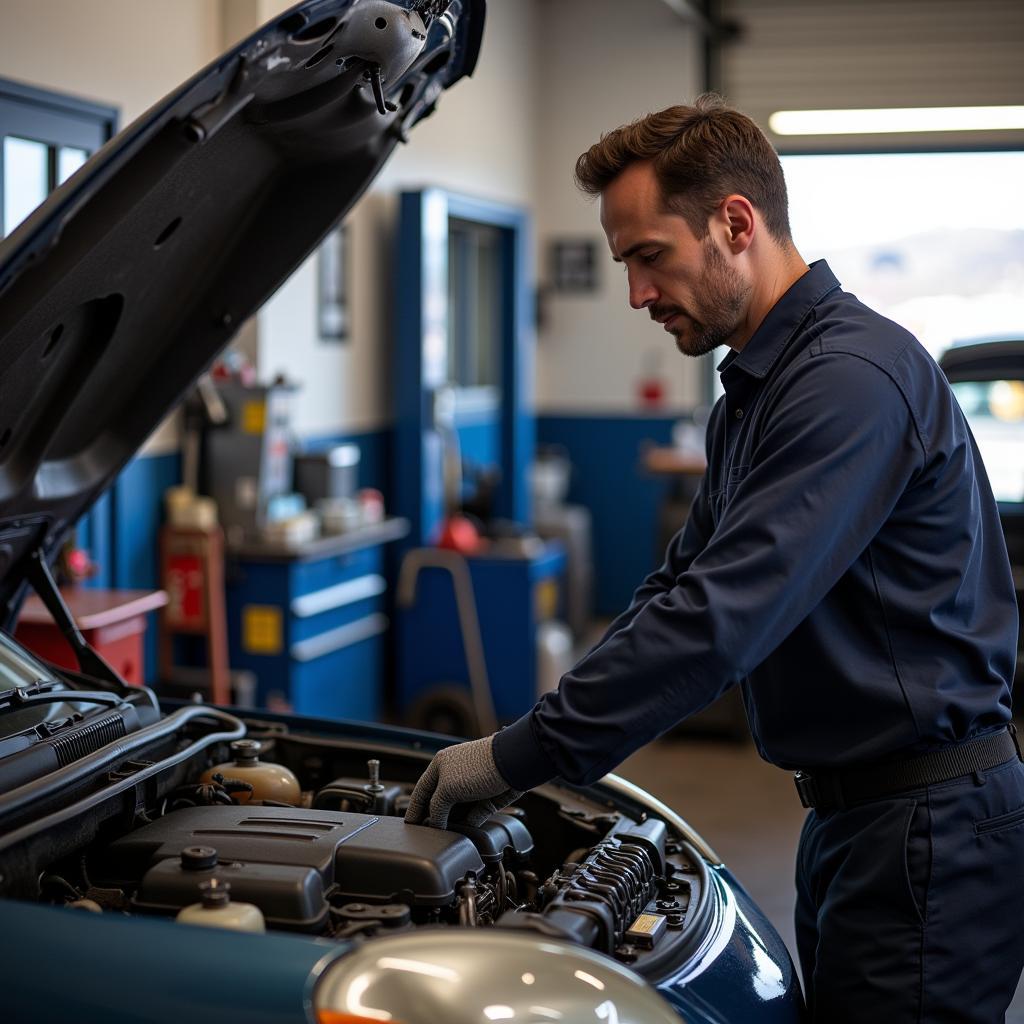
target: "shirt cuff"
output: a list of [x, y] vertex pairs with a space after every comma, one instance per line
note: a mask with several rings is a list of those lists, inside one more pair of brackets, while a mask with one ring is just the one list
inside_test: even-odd
[[495, 734], [492, 745], [492, 752], [498, 771], [512, 789], [524, 792], [549, 781], [560, 773], [541, 746], [535, 734], [532, 723], [532, 711]]

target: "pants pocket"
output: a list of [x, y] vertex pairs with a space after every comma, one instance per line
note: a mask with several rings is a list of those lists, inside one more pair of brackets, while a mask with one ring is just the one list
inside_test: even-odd
[[931, 871], [932, 850], [931, 845], [930, 811], [927, 802], [914, 800], [911, 804], [904, 835], [904, 872], [907, 891], [912, 905], [921, 924], [925, 924], [927, 917], [927, 900]]
[[1024, 806], [1012, 811], [976, 821], [973, 825], [977, 836], [1003, 831], [1024, 824]]

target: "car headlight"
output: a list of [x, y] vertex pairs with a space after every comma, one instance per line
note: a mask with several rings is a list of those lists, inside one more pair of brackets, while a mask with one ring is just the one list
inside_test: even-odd
[[508, 1021], [523, 1024], [602, 1022], [609, 1024], [679, 1024], [679, 1018], [665, 1002], [635, 974], [611, 960], [583, 948], [529, 934], [493, 929], [422, 929], [417, 932], [372, 940], [330, 966], [321, 978], [313, 998], [319, 1024], [350, 1024], [389, 1021], [399, 1024], [479, 1024], [491, 1021]]

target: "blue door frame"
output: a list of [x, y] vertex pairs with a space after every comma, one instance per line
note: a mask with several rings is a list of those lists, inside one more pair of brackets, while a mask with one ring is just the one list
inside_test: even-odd
[[444, 514], [442, 487], [442, 443], [434, 424], [434, 392], [448, 383], [447, 351], [448, 261], [449, 221], [454, 218], [488, 225], [501, 229], [504, 268], [503, 299], [507, 315], [501, 332], [500, 435], [501, 484], [497, 497], [496, 514], [528, 526], [530, 516], [528, 470], [536, 449], [533, 397], [535, 335], [533, 310], [531, 225], [528, 214], [516, 207], [460, 196], [438, 188], [402, 193], [398, 239], [397, 323], [395, 357], [396, 434], [394, 491], [397, 511], [411, 520], [410, 545], [430, 544], [436, 539]]

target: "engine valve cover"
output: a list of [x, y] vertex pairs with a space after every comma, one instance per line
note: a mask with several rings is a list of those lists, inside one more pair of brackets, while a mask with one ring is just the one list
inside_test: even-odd
[[[423, 826], [409, 825], [399, 818], [295, 808], [214, 806], [180, 809], [115, 841], [91, 861], [91, 872], [105, 884], [131, 888], [144, 881], [138, 895], [139, 905], [156, 908], [193, 902], [196, 890], [192, 882], [220, 871], [233, 885], [233, 892], [258, 905], [270, 902], [269, 914], [277, 918], [291, 918], [292, 927], [311, 927], [326, 911], [322, 896], [383, 903], [403, 902], [416, 907], [445, 907], [455, 900], [457, 883], [470, 871], [482, 873], [485, 865], [472, 842], [463, 836]], [[181, 851], [196, 846], [216, 848], [218, 867], [199, 873], [181, 866]]]

